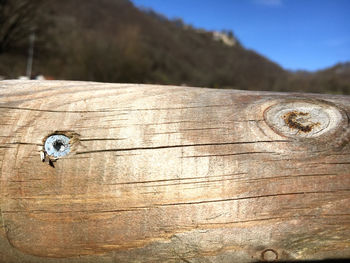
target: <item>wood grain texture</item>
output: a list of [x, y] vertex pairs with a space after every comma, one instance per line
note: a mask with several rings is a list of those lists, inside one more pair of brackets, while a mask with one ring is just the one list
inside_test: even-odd
[[[299, 260], [350, 257], [350, 96], [259, 92], [166, 86], [58, 81], [1, 81], [0, 86], [0, 163], [1, 173], [0, 262], [241, 262], [252, 262], [262, 260]], [[46, 137], [56, 133], [69, 136], [72, 149], [68, 155], [54, 162], [54, 168], [39, 158]]]

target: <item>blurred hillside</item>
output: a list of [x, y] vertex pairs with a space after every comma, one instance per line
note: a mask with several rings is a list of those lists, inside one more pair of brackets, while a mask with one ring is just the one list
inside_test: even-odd
[[[5, 45], [0, 45], [0, 75], [11, 79], [25, 74], [28, 49], [28, 35], [35, 29], [36, 35], [34, 54], [33, 75], [41, 74], [56, 79], [85, 80], [107, 82], [149, 83], [213, 87], [214, 88], [231, 88], [253, 90], [296, 91], [350, 94], [350, 63], [340, 64], [328, 69], [314, 73], [304, 72], [288, 72], [275, 63], [251, 50], [247, 50], [230, 31], [212, 32], [194, 28], [185, 24], [179, 19], [171, 21], [150, 10], [139, 10], [127, 0], [13, 0], [1, 0], [0, 5], [0, 42], [4, 39], [3, 35], [10, 26], [6, 22], [6, 16], [14, 15], [25, 17], [23, 24], [28, 25], [24, 32]], [[11, 2], [13, 6], [27, 2], [31, 2], [31, 8], [20, 15], [15, 7], [5, 9], [1, 7], [6, 2]]]

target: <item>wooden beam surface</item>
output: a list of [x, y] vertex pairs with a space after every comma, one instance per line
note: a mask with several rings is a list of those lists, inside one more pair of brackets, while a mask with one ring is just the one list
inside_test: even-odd
[[[333, 258], [350, 258], [350, 96], [260, 92], [167, 86], [60, 81], [1, 81], [0, 86], [0, 167], [1, 171], [0, 192], [0, 262], [240, 262], [306, 260]], [[47, 155], [42, 163], [45, 140], [52, 135], [61, 135], [69, 138], [69, 153], [58, 159]]]

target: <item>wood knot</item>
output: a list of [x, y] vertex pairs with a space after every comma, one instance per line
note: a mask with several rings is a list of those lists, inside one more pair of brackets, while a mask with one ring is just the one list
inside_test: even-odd
[[300, 138], [317, 138], [327, 134], [331, 134], [339, 129], [344, 123], [344, 114], [335, 106], [328, 102], [316, 100], [299, 100], [288, 100], [271, 106], [265, 110], [264, 117], [267, 124], [278, 134], [285, 137]]
[[315, 123], [309, 120], [308, 115], [309, 117], [309, 113], [304, 112], [292, 111], [284, 115], [283, 118], [285, 122], [285, 124], [289, 126], [292, 129], [296, 129], [302, 132], [306, 133], [311, 132], [314, 127], [320, 125], [320, 121]]

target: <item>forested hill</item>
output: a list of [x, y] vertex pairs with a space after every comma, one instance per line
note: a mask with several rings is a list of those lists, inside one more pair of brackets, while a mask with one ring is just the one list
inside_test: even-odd
[[[333, 68], [315, 73], [301, 72], [288, 72], [275, 63], [251, 50], [246, 49], [231, 31], [211, 32], [186, 25], [180, 19], [171, 21], [161, 15], [149, 10], [140, 10], [127, 0], [49, 0], [45, 1], [35, 0], [14, 0], [12, 1], [38, 3], [35, 10], [36, 16], [32, 19], [36, 32], [34, 55], [33, 74], [41, 74], [56, 79], [87, 80], [106, 82], [152, 83], [256, 90], [323, 92], [350, 94], [350, 70], [347, 64], [337, 66]], [[27, 38], [22, 37], [15, 40], [0, 53], [0, 75], [13, 78], [25, 74], [26, 60], [28, 45]]]

